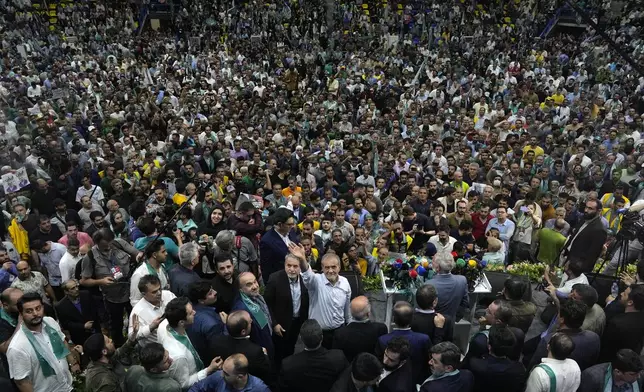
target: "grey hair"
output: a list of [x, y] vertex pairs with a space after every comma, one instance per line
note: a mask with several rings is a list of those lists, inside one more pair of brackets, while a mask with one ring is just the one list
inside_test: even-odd
[[62, 283], [60, 287], [62, 287], [64, 291], [67, 287], [69, 283], [74, 283], [79, 284], [79, 283], [74, 277], [63, 282]]
[[221, 249], [225, 251], [230, 251], [232, 248], [236, 232], [232, 230], [221, 230], [217, 235], [215, 239], [215, 244]]
[[454, 261], [453, 257], [450, 253], [446, 252], [440, 252], [435, 255], [435, 260], [438, 265], [440, 269], [440, 272], [445, 273], [449, 273], [454, 267]]
[[368, 319], [371, 311], [371, 304], [367, 302], [367, 306], [366, 306], [359, 312], [351, 312], [352, 318], [357, 321], [363, 321]]
[[179, 248], [178, 256], [179, 255], [180, 264], [185, 267], [189, 267], [192, 266], [192, 261], [199, 256], [199, 249], [198, 245], [192, 242], [188, 243], [184, 244]]

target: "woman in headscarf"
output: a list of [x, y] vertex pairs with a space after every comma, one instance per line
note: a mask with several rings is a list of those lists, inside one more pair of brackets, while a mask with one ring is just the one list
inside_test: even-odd
[[220, 231], [226, 228], [226, 223], [223, 218], [224, 218], [225, 209], [220, 205], [216, 205], [213, 209], [210, 214], [210, 218], [206, 220], [198, 226], [198, 236], [206, 235], [215, 238]]

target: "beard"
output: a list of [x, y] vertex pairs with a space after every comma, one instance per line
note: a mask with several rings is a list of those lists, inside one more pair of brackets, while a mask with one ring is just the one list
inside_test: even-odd
[[599, 214], [595, 213], [584, 213], [584, 218], [586, 221], [591, 220], [597, 216]]
[[31, 326], [37, 326], [42, 324], [44, 316], [38, 316], [40, 317], [35, 317], [30, 321], [27, 323]]
[[383, 364], [383, 368], [387, 371], [391, 371], [389, 372], [396, 370], [400, 365], [400, 364], [396, 366], [391, 366]]

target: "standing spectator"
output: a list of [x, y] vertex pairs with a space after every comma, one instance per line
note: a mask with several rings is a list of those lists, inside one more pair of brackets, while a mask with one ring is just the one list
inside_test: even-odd
[[332, 347], [343, 351], [348, 361], [352, 361], [359, 353], [365, 352], [374, 354], [380, 337], [388, 333], [388, 327], [383, 323], [371, 321], [371, 306], [367, 297], [363, 296], [358, 296], [350, 302], [351, 319], [350, 323], [339, 328], [334, 335]]
[[465, 359], [465, 363], [475, 358], [481, 358], [489, 355], [490, 335], [490, 329], [495, 326], [506, 326], [515, 337], [515, 343], [506, 354], [510, 360], [517, 361], [520, 359], [525, 337], [523, 331], [515, 327], [508, 327], [508, 324], [512, 317], [512, 310], [504, 300], [498, 299], [489, 305], [483, 317], [479, 319], [480, 331], [471, 339]]
[[286, 357], [282, 364], [280, 376], [280, 391], [285, 392], [296, 392], [301, 390], [303, 385], [308, 385], [307, 390], [314, 392], [327, 392], [349, 364], [342, 351], [336, 349], [328, 350], [322, 346], [323, 335], [322, 328], [316, 320], [312, 319], [303, 322], [300, 334], [305, 351]]
[[71, 341], [77, 344], [81, 344], [95, 332], [100, 330], [100, 321], [96, 307], [92, 306], [92, 300], [91, 295], [88, 291], [80, 290], [79, 284], [74, 278], [63, 282], [62, 287], [65, 295], [55, 306], [56, 311], [62, 328], [70, 333]]
[[445, 341], [453, 341], [454, 324], [453, 320], [435, 311], [435, 308], [438, 303], [438, 297], [436, 289], [430, 282], [420, 287], [416, 292], [416, 303], [418, 307], [415, 310], [411, 326], [412, 331], [423, 333], [429, 336], [431, 342], [435, 344]]
[[220, 312], [230, 313], [234, 301], [237, 295], [237, 291], [235, 287], [235, 282], [238, 277], [237, 273], [234, 269], [231, 255], [227, 253], [222, 253], [215, 256], [214, 261], [216, 275], [212, 281], [212, 285], [217, 294], [217, 301], [215, 305]]
[[474, 386], [474, 379], [472, 374], [469, 370], [463, 369], [459, 370], [461, 356], [461, 352], [455, 344], [450, 342], [443, 342], [433, 346], [429, 353], [430, 356], [429, 365], [431, 369], [431, 376], [425, 380], [420, 388], [420, 392], [460, 391], [461, 392], [472, 391]]
[[143, 296], [142, 292], [138, 288], [141, 278], [148, 275], [154, 275], [160, 280], [161, 290], [169, 290], [170, 288], [168, 274], [163, 266], [167, 258], [167, 251], [164, 242], [158, 239], [145, 248], [145, 255], [146, 261], [142, 263], [132, 274], [130, 278], [129, 293], [130, 303], [133, 308]]
[[537, 234], [539, 250], [537, 257], [536, 257], [538, 261], [553, 266], [558, 263], [560, 254], [566, 241], [566, 237], [561, 233], [564, 231], [566, 222], [562, 219], [556, 219], [554, 226], [554, 228], [542, 228]]
[[174, 293], [162, 289], [160, 279], [154, 275], [144, 275], [138, 283], [139, 289], [142, 294], [142, 298], [133, 308], [129, 315], [128, 334], [133, 334], [135, 325], [139, 328], [136, 338], [144, 344], [157, 341], [157, 335], [156, 331], [163, 318], [165, 309], [168, 303], [175, 298]]
[[228, 358], [223, 362], [223, 366], [219, 365], [221, 369], [191, 387], [188, 392], [200, 392], [217, 391], [234, 390], [252, 392], [270, 392], [270, 389], [258, 378], [250, 374], [248, 368], [248, 359], [242, 354], [234, 354]]
[[272, 216], [273, 228], [262, 236], [259, 246], [260, 252], [260, 262], [264, 284], [268, 283], [269, 278], [272, 273], [282, 270], [285, 257], [289, 250], [289, 245], [295, 241], [292, 230], [295, 225], [295, 220], [290, 210], [281, 208]]
[[100, 205], [104, 204], [105, 197], [102, 188], [96, 185], [91, 185], [91, 179], [89, 175], [84, 175], [81, 180], [82, 186], [77, 189], [76, 196], [76, 202], [82, 204], [82, 198], [86, 196]]
[[595, 288], [588, 284], [578, 283], [572, 286], [572, 290], [569, 296], [571, 299], [585, 303], [587, 307], [587, 312], [581, 329], [594, 332], [602, 338], [606, 323], [606, 315], [601, 306], [597, 303], [598, 299], [598, 294]]
[[510, 249], [510, 239], [513, 237], [515, 229], [515, 223], [508, 219], [507, 214], [507, 207], [498, 206], [496, 210], [496, 218], [492, 218], [489, 222], [485, 231], [486, 235], [491, 229], [497, 229], [500, 235], [499, 238], [504, 243], [506, 251]]
[[139, 358], [142, 366], [131, 366], [126, 374], [125, 379], [126, 390], [129, 392], [182, 392], [181, 386], [177, 381], [173, 379], [168, 371], [173, 361], [168, 352], [160, 343], [150, 343], [140, 349]]
[[64, 246], [68, 246], [69, 239], [74, 238], [78, 240], [81, 247], [86, 246], [91, 247], [95, 245], [91, 237], [86, 233], [79, 230], [79, 224], [74, 221], [67, 222], [67, 229], [66, 234], [57, 241]]
[[306, 260], [304, 248], [300, 245], [291, 244], [289, 248], [292, 254], [299, 259], [303, 282], [309, 293], [310, 303], [309, 317], [317, 320], [322, 327], [324, 336], [322, 345], [329, 350], [332, 346], [335, 332], [350, 321], [351, 288], [347, 279], [339, 275], [340, 269], [340, 260], [336, 254], [327, 254], [321, 259], [322, 274], [315, 274]]
[[309, 307], [309, 295], [301, 277], [300, 263], [298, 259], [290, 254], [286, 254], [284, 269], [271, 275], [264, 291], [264, 297], [271, 314], [273, 333], [273, 338], [276, 354], [276, 364], [279, 365], [283, 359], [293, 354], [302, 323], [308, 319]]
[[605, 362], [612, 360], [620, 349], [630, 349], [637, 352], [640, 352], [644, 343], [644, 285], [632, 284], [626, 290], [622, 292], [619, 300], [625, 308], [624, 313], [613, 316], [607, 320], [605, 331], [602, 336], [600, 361]]
[[416, 389], [416, 384], [413, 380], [413, 368], [410, 356], [411, 345], [409, 341], [402, 336], [398, 336], [393, 338], [388, 342], [383, 354], [383, 373], [378, 384], [378, 392], [399, 392], [412, 391]]
[[252, 273], [246, 272], [239, 275], [237, 279], [237, 284], [239, 291], [236, 299], [232, 306], [232, 310], [243, 310], [249, 313], [252, 319], [252, 325], [250, 337], [251, 341], [266, 349], [270, 358], [274, 359], [274, 347], [272, 337], [273, 332], [271, 314], [264, 298], [260, 293], [258, 281]]
[[591, 272], [594, 266], [601, 253], [607, 237], [607, 233], [600, 219], [600, 213], [602, 210], [601, 202], [597, 200], [590, 200], [586, 202], [583, 221], [576, 227], [572, 231], [563, 247], [562, 256], [568, 259], [574, 259], [581, 260], [583, 265], [582, 272]]
[[49, 241], [56, 242], [62, 237], [62, 233], [56, 225], [52, 225], [50, 218], [46, 215], [43, 214], [38, 217], [39, 224], [37, 229], [29, 233], [29, 239], [32, 243], [36, 240], [40, 240], [43, 242]]
[[[7, 352], [10, 375], [20, 390], [29, 391], [68, 392], [72, 391], [72, 377], [70, 370], [76, 373], [80, 372], [79, 363], [71, 352], [59, 325], [54, 319], [44, 316], [44, 307], [40, 294], [27, 292], [18, 303], [17, 307], [24, 323], [23, 327], [17, 330], [9, 345]], [[46, 335], [46, 339], [41, 339], [34, 336], [34, 331], [41, 336]]]
[[61, 285], [62, 281], [59, 265], [61, 260], [65, 254], [67, 250], [65, 246], [57, 243], [48, 241], [44, 242], [40, 240], [36, 240], [32, 245], [32, 250], [36, 253], [40, 265], [44, 267], [47, 273], [48, 280], [57, 298], [62, 298], [63, 292]]
[[547, 345], [547, 357], [541, 358], [541, 363], [532, 370], [528, 379], [527, 384], [526, 392], [549, 392], [554, 391], [559, 392], [576, 391], [580, 384], [581, 372], [579, 365], [570, 356], [576, 347], [575, 342], [567, 335], [563, 333], [556, 333]]
[[455, 321], [459, 308], [469, 308], [469, 302], [467, 281], [464, 276], [458, 275], [452, 275], [451, 271], [454, 267], [454, 260], [451, 254], [442, 252], [438, 252], [432, 261], [432, 268], [435, 272], [433, 278], [428, 282], [436, 288], [438, 300], [435, 310]]
[[383, 366], [379, 359], [373, 355], [368, 353], [359, 353], [354, 359], [349, 367], [347, 367], [337, 380], [329, 392], [357, 392], [372, 389], [379, 382], [382, 375]]
[[42, 273], [36, 271], [32, 271], [29, 265], [26, 261], [20, 261], [16, 266], [18, 273], [18, 279], [16, 279], [12, 282], [11, 287], [19, 289], [24, 293], [36, 293], [40, 295], [47, 307], [56, 301], [56, 297], [52, 287]]
[[86, 390], [92, 392], [100, 392], [105, 390], [120, 391], [125, 391], [125, 380], [127, 371], [123, 363], [127, 364], [131, 362], [130, 358], [132, 351], [136, 344], [136, 338], [138, 326], [135, 325], [125, 344], [121, 347], [116, 349], [112, 340], [101, 333], [97, 333], [90, 336], [83, 344], [83, 354], [88, 356], [90, 362], [85, 372]]
[[602, 392], [608, 390], [614, 390], [635, 391], [644, 389], [644, 377], [642, 377], [643, 364], [639, 354], [629, 349], [620, 349], [616, 354], [615, 358], [608, 362], [601, 363], [588, 368], [581, 373], [581, 383], [577, 392]]
[[502, 293], [503, 298], [508, 301], [508, 304], [512, 311], [512, 317], [508, 325], [521, 329], [526, 334], [532, 323], [536, 313], [537, 309], [534, 303], [523, 300], [526, 290], [530, 289], [529, 285], [522, 277], [509, 277], [504, 282]]
[[[60, 272], [61, 276], [61, 281], [64, 282], [75, 277], [76, 264], [81, 261], [84, 256], [80, 251], [80, 243], [77, 238], [70, 238], [67, 242], [67, 248], [65, 253], [61, 259], [59, 265]], [[84, 249], [86, 254], [86, 249]]]
[[210, 283], [203, 281], [198, 281], [191, 284], [186, 291], [194, 309], [195, 313], [193, 324], [187, 330], [190, 339], [201, 358], [204, 363], [209, 363], [213, 358], [208, 349], [208, 342], [212, 341], [215, 337], [224, 333], [225, 327], [226, 314], [222, 312], [218, 312], [214, 306], [217, 298], [217, 293], [212, 287]]

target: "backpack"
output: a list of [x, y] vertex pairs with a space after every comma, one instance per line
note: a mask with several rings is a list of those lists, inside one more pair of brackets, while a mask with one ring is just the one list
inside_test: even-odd
[[[74, 273], [74, 277], [79, 283], [82, 277], [82, 270], [83, 258], [76, 263]], [[95, 280], [94, 270], [95, 272], [96, 261], [94, 257], [92, 249], [90, 249], [86, 256], [89, 260], [93, 273], [91, 278]], [[100, 289], [97, 285], [93, 287], [89, 287], [81, 288], [91, 292], [95, 296], [100, 296], [101, 294]]]

